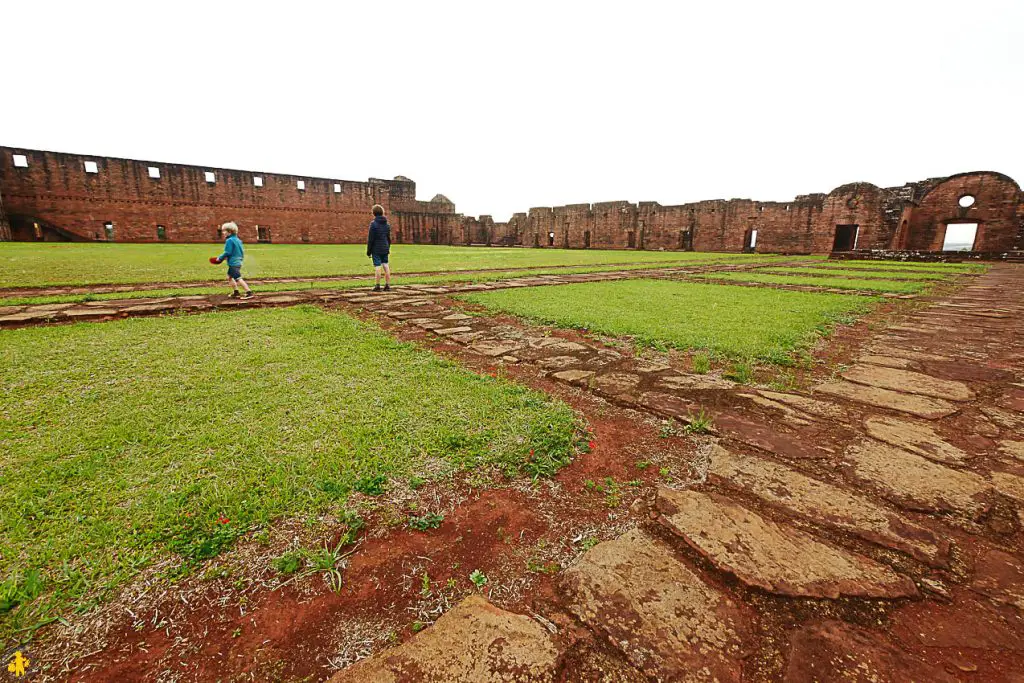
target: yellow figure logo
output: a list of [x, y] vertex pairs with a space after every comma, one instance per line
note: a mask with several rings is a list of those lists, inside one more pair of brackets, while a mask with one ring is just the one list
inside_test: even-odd
[[9, 673], [13, 673], [15, 677], [21, 677], [26, 675], [28, 665], [30, 664], [30, 660], [24, 657], [20, 651], [17, 651], [8, 665], [7, 669]]

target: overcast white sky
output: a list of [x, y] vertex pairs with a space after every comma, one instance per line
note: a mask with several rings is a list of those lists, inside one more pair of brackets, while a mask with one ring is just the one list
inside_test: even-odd
[[421, 200], [444, 192], [464, 214], [491, 214], [500, 221], [528, 207], [615, 200], [655, 200], [666, 204], [734, 196], [777, 201], [859, 180], [889, 185], [970, 170], [997, 170], [1024, 181], [1024, 0], [804, 2], [523, 2], [239, 2], [108, 3], [6, 2], [0, 9], [3, 103], [0, 107], [0, 145], [357, 180], [404, 175], [416, 180]]

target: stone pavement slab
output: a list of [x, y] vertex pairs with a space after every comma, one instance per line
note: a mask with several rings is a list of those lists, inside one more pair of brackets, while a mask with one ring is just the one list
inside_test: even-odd
[[475, 595], [465, 599], [440, 618], [437, 622], [406, 643], [349, 667], [330, 679], [331, 683], [397, 683], [407, 681], [427, 681], [441, 683], [464, 681], [474, 683], [536, 681], [554, 681], [560, 655], [547, 630], [534, 620], [502, 610], [488, 603], [483, 597]]
[[942, 666], [910, 655], [879, 634], [839, 621], [830, 620], [805, 626], [792, 633], [783, 682], [788, 683], [820, 683], [846, 681], [853, 683], [903, 683], [912, 681], [920, 683], [955, 683], [958, 679], [946, 672]]
[[740, 681], [742, 676], [741, 644], [750, 627], [746, 614], [726, 596], [706, 583], [692, 570], [678, 560], [667, 546], [638, 530], [633, 530], [614, 540], [602, 542], [590, 550], [563, 575], [563, 585], [570, 602], [570, 609], [591, 628], [602, 633], [638, 668], [648, 675], [664, 681]]
[[847, 399], [874, 406], [893, 410], [928, 419], [938, 419], [955, 413], [958, 409], [954, 404], [942, 399], [916, 395], [844, 381], [822, 383], [814, 387], [815, 392]]
[[662, 513], [661, 522], [720, 569], [735, 575], [745, 584], [783, 595], [834, 599], [842, 595], [877, 598], [892, 598], [912, 596], [917, 592], [913, 581], [870, 559], [826, 544], [801, 531], [774, 522], [717, 494], [691, 490], [676, 491], [661, 486], [658, 492], [658, 508]]
[[965, 383], [950, 380], [938, 379], [925, 374], [901, 369], [866, 365], [856, 365], [841, 374], [849, 381], [870, 386], [954, 401], [969, 401], [976, 395]]
[[972, 472], [953, 469], [890, 445], [870, 439], [866, 439], [850, 447], [845, 455], [852, 477], [880, 491], [882, 496], [909, 509], [933, 512], [957, 512], [975, 518], [990, 507], [991, 484]]
[[947, 566], [949, 543], [935, 533], [890, 510], [854, 493], [803, 474], [791, 468], [766, 459], [731, 452], [717, 445], [711, 453], [708, 472], [716, 483], [744, 491], [771, 505], [816, 524], [844, 530], [875, 544], [901, 551], [934, 566]]
[[945, 441], [936, 433], [930, 424], [889, 417], [872, 417], [865, 421], [865, 429], [868, 435], [880, 441], [938, 462], [955, 465], [965, 464], [971, 456], [959, 448]]

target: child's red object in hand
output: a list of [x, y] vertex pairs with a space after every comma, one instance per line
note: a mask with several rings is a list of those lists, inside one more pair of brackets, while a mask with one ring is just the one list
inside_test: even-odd
[[220, 262], [218, 258], [216, 257], [210, 257], [209, 260], [210, 263], [215, 265], [219, 263]]

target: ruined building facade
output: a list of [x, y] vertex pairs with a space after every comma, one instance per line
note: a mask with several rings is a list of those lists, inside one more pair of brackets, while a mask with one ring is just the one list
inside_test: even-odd
[[234, 219], [246, 241], [284, 243], [357, 243], [364, 242], [371, 204], [383, 204], [392, 222], [395, 242], [427, 244], [477, 244], [534, 247], [809, 253], [874, 249], [942, 251], [954, 231], [976, 252], [994, 253], [1024, 250], [1024, 195], [1015, 180], [995, 172], [971, 172], [884, 189], [866, 182], [844, 185], [826, 194], [801, 195], [789, 202], [761, 202], [743, 199], [711, 200], [665, 207], [657, 202], [630, 203], [625, 201], [533, 208], [503, 223], [486, 216], [474, 218], [457, 214], [453, 203], [441, 194], [428, 201], [417, 201], [415, 182], [403, 177], [360, 182], [79, 155], [0, 147], [0, 240], [49, 240], [125, 242], [205, 242], [221, 240], [218, 225]]

